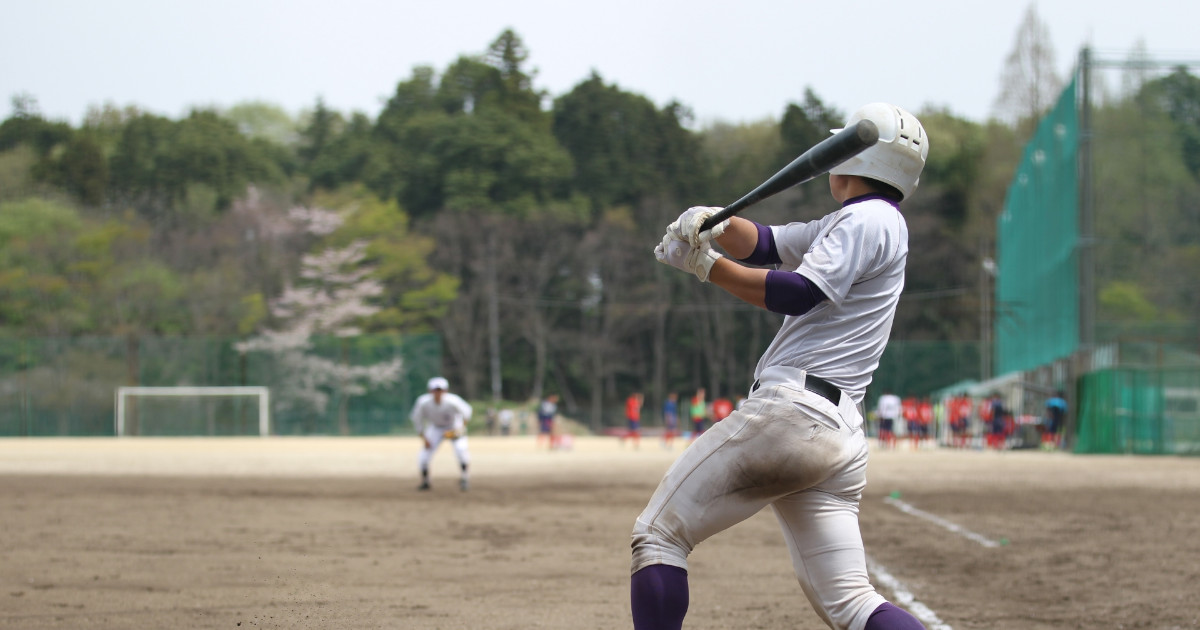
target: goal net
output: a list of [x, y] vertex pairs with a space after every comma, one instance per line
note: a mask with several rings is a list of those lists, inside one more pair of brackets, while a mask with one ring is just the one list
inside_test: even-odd
[[165, 387], [125, 386], [117, 388], [115, 404], [115, 432], [118, 437], [130, 435], [151, 436], [222, 436], [255, 435], [266, 436], [270, 434], [270, 403], [269, 388], [262, 386], [227, 386], [221, 387], [181, 386]]

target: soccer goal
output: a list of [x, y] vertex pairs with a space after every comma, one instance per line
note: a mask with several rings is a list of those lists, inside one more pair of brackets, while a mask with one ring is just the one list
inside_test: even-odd
[[270, 390], [264, 386], [177, 386], [167, 387], [123, 386], [117, 388], [115, 406], [115, 430], [118, 437], [130, 435], [234, 435], [257, 434], [264, 437], [270, 435]]

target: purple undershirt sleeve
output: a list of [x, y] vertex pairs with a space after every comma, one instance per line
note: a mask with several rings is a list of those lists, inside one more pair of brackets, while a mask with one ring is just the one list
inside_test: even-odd
[[756, 266], [767, 266], [777, 264], [781, 262], [781, 260], [776, 247], [771, 229], [767, 226], [753, 222], [758, 232], [758, 239], [754, 251], [748, 256], [739, 261]]
[[774, 312], [786, 315], [802, 315], [827, 298], [827, 297], [816, 285], [799, 273], [774, 270], [769, 270], [766, 277], [765, 296], [764, 302], [767, 309]]

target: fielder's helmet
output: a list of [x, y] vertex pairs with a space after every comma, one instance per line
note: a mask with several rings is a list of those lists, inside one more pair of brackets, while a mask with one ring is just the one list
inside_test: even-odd
[[[879, 131], [879, 140], [876, 144], [831, 170], [831, 174], [860, 176], [884, 182], [896, 188], [906, 199], [916, 189], [929, 152], [929, 143], [923, 127], [916, 117], [902, 108], [885, 103], [872, 103], [862, 107], [849, 118], [845, 125], [849, 126], [863, 119], [868, 119], [875, 123]], [[842, 130], [830, 130], [834, 133]]]
[[448, 380], [440, 376], [429, 379], [427, 386], [427, 389], [431, 391], [436, 390], [448, 391]]

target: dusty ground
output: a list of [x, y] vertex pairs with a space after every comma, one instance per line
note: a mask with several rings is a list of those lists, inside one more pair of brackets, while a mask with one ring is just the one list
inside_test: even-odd
[[[416, 438], [348, 439], [307, 438], [0, 440], [0, 628], [403, 628], [407, 629], [628, 628], [628, 530], [673, 455], [647, 440], [637, 452], [610, 438], [578, 439], [571, 451], [545, 452], [529, 438], [472, 438], [473, 486], [460, 493], [449, 448], [436, 454], [433, 492], [416, 493]], [[1200, 459], [1083, 457], [1037, 452], [874, 452], [861, 517], [869, 557], [946, 628], [1009, 629], [1076, 628], [1200, 629]], [[692, 556], [689, 628], [823, 628], [797, 587], [774, 518], [765, 512], [701, 545]], [[898, 499], [941, 523], [898, 510]], [[1008, 542], [988, 548], [977, 540]]]

